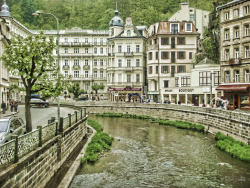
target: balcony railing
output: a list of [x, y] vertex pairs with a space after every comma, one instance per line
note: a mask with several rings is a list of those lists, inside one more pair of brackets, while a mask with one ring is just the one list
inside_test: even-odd
[[80, 69], [80, 65], [73, 65], [73, 69]]
[[66, 70], [70, 69], [69, 68], [69, 65], [63, 65], [63, 69]]
[[60, 42], [60, 46], [63, 46], [68, 47], [66, 46], [71, 47], [75, 47], [73, 46], [77, 47], [78, 45], [78, 47], [83, 46], [91, 46], [91, 43], [79, 42]]
[[83, 69], [90, 69], [90, 66], [89, 65], [85, 65], [84, 64]]
[[134, 52], [124, 52], [124, 56], [126, 57], [130, 57], [134, 56], [133, 53]]
[[229, 59], [228, 64], [233, 66], [234, 65], [240, 65], [241, 63], [241, 59]]

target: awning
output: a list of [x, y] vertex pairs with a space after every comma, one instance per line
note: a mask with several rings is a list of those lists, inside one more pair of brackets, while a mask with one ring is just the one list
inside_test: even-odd
[[243, 90], [247, 90], [250, 86], [250, 84], [234, 84], [230, 85], [221, 85], [216, 88], [216, 90], [230, 90], [232, 91], [237, 90], [235, 91]]

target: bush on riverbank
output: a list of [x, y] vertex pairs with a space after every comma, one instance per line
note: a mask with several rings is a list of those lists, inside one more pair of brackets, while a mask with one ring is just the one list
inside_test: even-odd
[[240, 160], [250, 162], [250, 146], [242, 142], [238, 141], [233, 138], [229, 136], [227, 136], [221, 133], [222, 132], [217, 132], [214, 137], [216, 141], [216, 146], [220, 149], [227, 152], [228, 153], [234, 157], [240, 159]]
[[92, 137], [91, 141], [88, 145], [86, 149], [86, 152], [83, 158], [81, 158], [81, 162], [83, 163], [87, 161], [90, 162], [94, 162], [98, 160], [100, 152], [101, 152], [105, 149], [111, 150], [111, 144], [112, 146], [113, 137], [112, 137], [108, 134], [104, 132], [101, 131], [103, 131], [103, 127], [97, 122], [93, 120], [88, 120], [87, 123], [97, 131], [95, 135]]

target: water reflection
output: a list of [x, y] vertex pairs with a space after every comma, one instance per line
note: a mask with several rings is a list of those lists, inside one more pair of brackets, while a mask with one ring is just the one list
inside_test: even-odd
[[130, 187], [249, 187], [250, 183], [250, 164], [242, 162], [232, 158], [227, 154], [214, 147], [214, 141], [209, 135], [205, 135], [195, 132], [177, 129], [173, 127], [156, 125], [145, 120], [114, 118], [105, 118], [92, 116], [91, 119], [95, 119], [104, 126], [104, 131], [114, 136], [115, 138], [111, 151], [104, 154], [98, 162], [93, 165], [85, 165], [72, 182], [71, 187]]

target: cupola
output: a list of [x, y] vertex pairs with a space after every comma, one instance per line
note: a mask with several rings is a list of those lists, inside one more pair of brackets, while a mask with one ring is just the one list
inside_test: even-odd
[[4, 2], [2, 6], [1, 7], [0, 17], [11, 17], [11, 14], [10, 14], [8, 5], [6, 4], [6, 0], [4, 0]]

